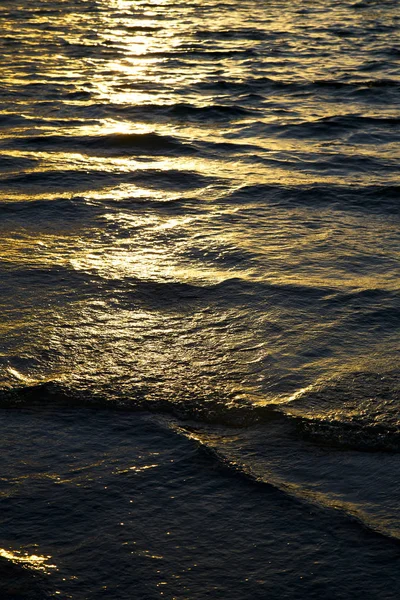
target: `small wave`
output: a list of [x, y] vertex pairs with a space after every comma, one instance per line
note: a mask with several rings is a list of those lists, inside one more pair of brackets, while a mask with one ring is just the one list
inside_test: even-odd
[[37, 128], [43, 127], [46, 128], [51, 127], [58, 128], [56, 127], [86, 126], [99, 123], [94, 119], [83, 119], [71, 118], [67, 119], [59, 118], [50, 118], [29, 116], [13, 113], [2, 113], [0, 116], [0, 127], [7, 127], [11, 128], [24, 126], [22, 127]]
[[[384, 296], [380, 305], [376, 306], [376, 304], [371, 307], [365, 306], [362, 311], [353, 311], [346, 319], [346, 323], [351, 327], [356, 327], [360, 332], [366, 324], [368, 329], [374, 331], [377, 335], [386, 333], [393, 334], [397, 331], [400, 331], [400, 302], [397, 295], [393, 294]], [[385, 300], [392, 300], [389, 304]], [[398, 300], [394, 304], [393, 300]]]
[[[357, 309], [361, 299], [365, 308], [360, 318], [371, 312], [377, 311], [377, 319], [380, 323], [388, 316], [398, 321], [394, 304], [397, 298], [397, 292], [384, 289], [356, 289], [350, 292], [344, 292], [336, 287], [249, 281], [238, 277], [229, 278], [214, 284], [200, 284], [177, 281], [142, 279], [135, 277], [112, 278], [108, 279], [95, 272], [76, 271], [72, 266], [56, 266], [44, 268], [23, 268], [19, 265], [9, 271], [8, 278], [14, 274], [21, 278], [22, 273], [27, 281], [35, 282], [42, 277], [46, 280], [59, 281], [60, 285], [74, 285], [77, 278], [93, 285], [100, 286], [102, 293], [107, 295], [107, 299], [128, 307], [135, 303], [155, 308], [181, 309], [183, 304], [203, 304], [211, 301], [224, 306], [262, 306], [264, 311], [267, 305], [280, 306], [296, 310], [302, 306], [309, 308], [314, 305], [321, 310], [341, 308], [344, 304], [350, 315], [353, 308]], [[92, 218], [102, 213], [102, 204], [86, 204], [84, 197], [75, 199], [43, 200], [11, 203], [11, 210], [17, 212], [21, 204], [21, 215], [31, 210], [54, 211], [63, 219], [71, 214], [74, 219], [83, 213], [90, 213]], [[240, 254], [241, 259], [246, 258], [247, 254]], [[3, 203], [6, 211], [9, 203]], [[161, 202], [157, 205], [163, 207], [165, 203]], [[125, 201], [124, 206], [129, 206], [129, 202]], [[117, 209], [121, 203], [116, 203]]]
[[335, 496], [334, 502], [325, 494], [275, 476], [271, 473], [259, 475], [250, 466], [228, 456], [216, 446], [207, 442], [207, 438], [203, 438], [202, 434], [185, 427], [175, 426], [174, 429], [197, 443], [199, 451], [219, 468], [235, 477], [239, 477], [251, 485], [260, 486], [274, 493], [282, 494], [295, 502], [312, 506], [314, 510], [318, 509], [330, 514], [333, 508], [335, 512], [339, 510], [341, 515], [356, 526], [360, 526], [371, 533], [383, 537], [396, 545], [400, 542], [400, 538], [396, 532], [383, 526], [379, 521], [372, 518], [364, 511], [355, 507], [352, 503], [342, 500]]
[[5, 201], [0, 201], [0, 215], [12, 216], [13, 220], [23, 219], [25, 226], [28, 221], [37, 223], [38, 219], [46, 219], [51, 218], [55, 224], [57, 221], [60, 225], [64, 225], [72, 221], [100, 217], [104, 212], [104, 207], [86, 202], [85, 198], [76, 195], [72, 198], [60, 198], [29, 200]]
[[312, 80], [308, 85], [325, 88], [350, 88], [348, 89], [357, 88], [367, 88], [371, 89], [378, 88], [376, 89], [387, 88], [400, 88], [400, 81], [387, 78], [376, 79], [356, 80], [347, 81], [331, 79], [322, 79]]
[[[42, 81], [25, 82], [22, 84], [14, 84], [14, 88], [18, 93], [19, 96], [29, 98], [38, 96], [43, 99], [54, 100], [66, 99], [73, 100], [86, 100], [91, 97], [91, 93], [85, 90], [77, 89], [75, 85], [70, 83], [56, 84], [51, 80], [42, 82]], [[31, 117], [31, 119], [35, 124], [40, 123], [40, 119]], [[21, 123], [24, 123], [24, 117], [20, 114]], [[16, 120], [19, 115], [15, 115]]]
[[220, 29], [216, 30], [204, 29], [197, 29], [194, 33], [195, 37], [199, 39], [210, 40], [210, 39], [217, 40], [236, 39], [241, 40], [243, 39], [247, 41], [252, 40], [256, 41], [261, 40], [265, 40], [271, 37], [271, 34], [265, 30], [252, 28], [239, 28], [237, 29]]
[[[2, 113], [0, 116], [0, 127], [14, 127], [28, 124], [32, 124], [32, 120], [19, 114], [13, 113]], [[35, 119], [35, 125], [41, 125], [45, 122], [41, 119]]]
[[89, 155], [100, 156], [108, 155], [117, 156], [187, 156], [196, 155], [221, 157], [221, 153], [229, 156], [248, 155], [254, 156], [257, 152], [263, 152], [262, 148], [253, 144], [205, 141], [200, 139], [190, 140], [167, 135], [163, 135], [153, 132], [140, 134], [136, 133], [119, 133], [103, 135], [86, 136], [62, 135], [51, 135], [19, 136], [3, 138], [0, 142], [0, 148], [24, 150], [74, 152], [79, 151]]
[[379, 90], [383, 88], [388, 91], [398, 92], [400, 85], [400, 81], [391, 78], [361, 79], [348, 80], [342, 79], [302, 79], [294, 81], [273, 78], [264, 76], [258, 77], [251, 77], [244, 79], [215, 79], [211, 81], [203, 81], [196, 84], [196, 88], [200, 90], [227, 90], [238, 93], [254, 92], [281, 91], [287, 94], [293, 92], [309, 92], [313, 93], [326, 90], [327, 92], [346, 91], [350, 93], [355, 93], [360, 90], [373, 92], [375, 89]]
[[[185, 148], [184, 144], [171, 136], [163, 136], [156, 133], [137, 134], [133, 133], [120, 134], [116, 133], [102, 136], [94, 136], [85, 138], [78, 141], [89, 148], [96, 149], [107, 149], [125, 152], [147, 152], [151, 154], [162, 153], [179, 150], [181, 153]], [[67, 144], [70, 140], [74, 144], [74, 139], [67, 138]]]
[[[235, 306], [261, 303], [264, 308], [267, 304], [294, 307], [316, 303], [325, 309], [345, 305], [350, 309], [359, 305], [360, 300], [371, 305], [365, 309], [374, 311], [377, 304], [385, 306], [381, 309], [396, 312], [391, 303], [397, 298], [396, 292], [383, 289], [363, 289], [344, 292], [334, 287], [247, 281], [238, 277], [229, 278], [215, 284], [198, 284], [179, 281], [160, 281], [130, 277], [106, 279], [93, 272], [76, 271], [73, 267], [50, 266], [46, 268], [19, 268], [15, 270], [20, 276], [23, 272], [27, 280], [35, 281], [41, 277], [53, 279], [71, 285], [76, 278], [101, 286], [102, 292], [110, 299], [117, 299], [119, 303], [128, 305], [133, 301], [156, 307], [177, 306], [178, 311], [182, 302], [196, 303], [221, 302], [225, 307], [231, 305]], [[15, 210], [22, 203], [22, 211], [30, 210], [30, 205], [40, 205], [45, 210], [55, 209], [61, 216], [65, 213], [58, 207], [58, 203], [67, 210], [75, 212], [75, 207], [82, 211], [90, 210], [96, 212], [101, 212], [101, 207], [86, 205], [84, 199], [77, 198], [72, 200], [64, 199], [59, 200], [11, 203]], [[178, 299], [180, 304], [176, 305]]]
[[294, 420], [300, 433], [313, 441], [323, 444], [366, 451], [379, 451], [400, 452], [400, 382], [398, 372], [392, 371], [387, 373], [353, 373], [338, 377], [322, 385], [306, 389], [304, 393], [298, 394], [294, 400], [285, 406], [285, 414]]
[[179, 50], [179, 46], [176, 50], [158, 52], [158, 51], [149, 52], [145, 54], [131, 55], [133, 57], [137, 59], [147, 58], [174, 59], [178, 58], [202, 60], [207, 61], [219, 60], [233, 58], [245, 58], [258, 56], [257, 51], [251, 48], [239, 50], [230, 49], [226, 50], [221, 49], [215, 50], [205, 50], [203, 46], [198, 48], [191, 46], [187, 46], [189, 47]]
[[123, 115], [136, 119], [140, 117], [141, 120], [149, 119], [154, 121], [155, 117], [164, 117], [170, 119], [183, 120], [187, 119], [203, 121], [213, 121], [224, 120], [228, 119], [232, 120], [244, 117], [250, 115], [253, 111], [238, 105], [213, 104], [205, 106], [198, 106], [187, 103], [182, 103], [170, 105], [142, 105], [135, 107], [120, 107], [119, 112]]
[[225, 200], [233, 203], [262, 202], [275, 203], [279, 205], [286, 204], [301, 204], [312, 205], [329, 204], [333, 207], [337, 207], [341, 209], [356, 209], [371, 210], [379, 212], [387, 212], [397, 214], [400, 209], [400, 185], [376, 185], [370, 186], [348, 185], [326, 185], [322, 184], [304, 185], [257, 184], [255, 185], [245, 185], [226, 195]]
[[172, 169], [168, 170], [164, 170], [148, 169], [149, 170], [137, 171], [131, 175], [135, 183], [143, 185], [150, 188], [158, 188], [170, 190], [188, 190], [201, 188], [216, 182], [214, 177], [208, 176], [192, 171], [176, 170]]
[[124, 25], [124, 30], [128, 33], [133, 33], [137, 34], [144, 33], [154, 33], [160, 31], [161, 31], [165, 28], [161, 26], [139, 25]]
[[63, 48], [63, 52], [69, 57], [73, 59], [83, 59], [92, 58], [96, 60], [103, 59], [108, 60], [112, 59], [116, 60], [125, 58], [126, 54], [123, 48], [109, 44], [109, 45], [102, 43], [86, 43], [70, 42], [64, 39], [59, 41]]
[[86, 100], [90, 98], [91, 98], [91, 93], [87, 91], [83, 90], [75, 90], [77, 91], [73, 91], [65, 93], [65, 97], [68, 99], [75, 100]]
[[[4, 177], [1, 184], [9, 186], [19, 186], [23, 185], [36, 186], [58, 188], [62, 190], [91, 190], [99, 187], [120, 185], [126, 183], [132, 183], [152, 189], [183, 190], [198, 189], [216, 181], [215, 178], [205, 176], [195, 172], [179, 170], [159, 170], [155, 169], [143, 170], [137, 170], [130, 172], [71, 170], [45, 171], [35, 171]], [[29, 203], [32, 208], [33, 203]]]
[[369, 0], [367, 1], [363, 0], [359, 0], [361, 1], [357, 1], [351, 5], [352, 8], [357, 9], [367, 9], [369, 10], [374, 7], [380, 7], [386, 3], [379, 0]]
[[342, 378], [334, 384], [330, 383], [316, 387], [311, 386], [283, 403], [255, 404], [248, 400], [238, 398], [235, 394], [226, 394], [211, 390], [201, 392], [188, 389], [179, 397], [175, 393], [172, 398], [165, 394], [161, 397], [155, 396], [152, 389], [137, 385], [123, 392], [107, 387], [97, 389], [90, 385], [80, 388], [62, 381], [22, 382], [12, 377], [0, 391], [0, 406], [46, 405], [55, 406], [87, 406], [119, 410], [146, 411], [171, 414], [181, 419], [241, 428], [267, 422], [272, 427], [275, 422], [282, 422], [289, 427], [286, 435], [297, 435], [320, 445], [371, 452], [400, 452], [400, 386], [397, 374], [391, 372], [384, 374], [356, 374]]
[[110, 152], [117, 155], [136, 154], [163, 155], [176, 152], [180, 154], [194, 153], [193, 147], [171, 136], [164, 136], [153, 132], [141, 134], [135, 133], [119, 133], [96, 136], [64, 136], [60, 135], [24, 136], [3, 140], [3, 144], [31, 149], [44, 150], [59, 149], [63, 151], [72, 151], [79, 149], [96, 153], [101, 153]]
[[0, 171], [5, 172], [17, 172], [26, 169], [35, 167], [39, 163], [39, 159], [34, 158], [20, 157], [6, 155], [2, 155], [0, 163]]
[[311, 121], [303, 121], [299, 123], [284, 123], [274, 124], [270, 126], [270, 130], [274, 132], [281, 137], [311, 137], [315, 136], [320, 137], [337, 137], [363, 128], [367, 128], [369, 133], [371, 128], [378, 129], [381, 135], [385, 129], [389, 135], [392, 142], [396, 130], [400, 124], [400, 118], [394, 117], [373, 117], [358, 115], [334, 115], [336, 116], [324, 117]]
[[[317, 404], [315, 394], [312, 388], [296, 399], [283, 405], [271, 405], [259, 406], [237, 400], [229, 402], [217, 394], [197, 399], [192, 393], [185, 401], [153, 400], [147, 397], [145, 390], [136, 389], [129, 398], [119, 399], [88, 389], [75, 389], [62, 382], [50, 381], [37, 384], [26, 382], [16, 376], [14, 387], [3, 388], [0, 394], [0, 405], [9, 407], [40, 406], [80, 408], [87, 407], [120, 411], [138, 410], [173, 415], [178, 421], [174, 419], [171, 426], [177, 431], [196, 441], [200, 450], [220, 468], [257, 486], [263, 486], [275, 493], [283, 494], [302, 504], [306, 503], [325, 511], [334, 509], [356, 524], [394, 541], [399, 542], [397, 534], [359, 507], [335, 495], [333, 499], [323, 492], [301, 485], [298, 481], [294, 483], [264, 470], [260, 472], [255, 463], [247, 464], [218, 447], [218, 436], [221, 432], [220, 428], [201, 427], [198, 423], [236, 427], [249, 427], [263, 422], [270, 429], [277, 424], [285, 426], [278, 429], [283, 445], [285, 435], [299, 435], [319, 444], [336, 448], [369, 451], [399, 452], [400, 448], [400, 430], [385, 430], [369, 427], [362, 427], [363, 437], [354, 436], [347, 422], [325, 419], [321, 430], [322, 419], [312, 419], [298, 413], [301, 405]], [[352, 376], [364, 381], [364, 387], [370, 387], [372, 380], [376, 383], [386, 380], [385, 392], [393, 393], [394, 373], [376, 375], [360, 373]], [[217, 432], [217, 444], [207, 442], [207, 432]], [[320, 388], [318, 393], [322, 394], [330, 389], [328, 385]], [[296, 411], [289, 413], [290, 407], [297, 407]], [[335, 403], [340, 402], [341, 398], [336, 396]], [[227, 434], [224, 426], [222, 436]], [[326, 424], [330, 429], [328, 436]], [[342, 377], [342, 386], [346, 384]]]
[[72, 407], [78, 409], [82, 407], [122, 411], [147, 411], [153, 413], [172, 415], [180, 419], [210, 424], [218, 424], [240, 428], [283, 417], [276, 410], [275, 406], [263, 407], [261, 411], [246, 402], [237, 401], [213, 390], [204, 390], [202, 394], [190, 389], [180, 397], [169, 397], [164, 393], [162, 398], [154, 396], [152, 390], [139, 385], [131, 387], [128, 393], [107, 387], [98, 390], [91, 385], [83, 387], [56, 380], [36, 382], [20, 377], [16, 378], [11, 368], [0, 391], [0, 407], [8, 408], [46, 406], [53, 408]]
[[183, 303], [195, 304], [209, 302], [222, 303], [225, 307], [230, 305], [234, 306], [243, 305], [248, 306], [249, 302], [257, 304], [261, 302], [264, 307], [268, 303], [289, 306], [309, 305], [311, 301], [318, 302], [332, 298], [338, 293], [334, 288], [296, 285], [287, 285], [246, 281], [240, 278], [230, 278], [216, 284], [200, 285], [178, 282], [168, 282], [146, 281], [126, 278], [118, 283], [114, 280], [108, 283], [111, 294], [118, 294], [118, 301], [123, 304], [138, 301], [143, 302], [148, 306], [165, 307], [169, 306], [181, 308]]
[[16, 263], [7, 270], [7, 276], [2, 279], [2, 287], [5, 292], [8, 289], [12, 297], [16, 284], [15, 279], [18, 279], [18, 285], [22, 293], [28, 293], [37, 289], [42, 291], [48, 285], [52, 285], [54, 290], [56, 290], [60, 297], [63, 297], [65, 302], [68, 302], [68, 298], [72, 297], [77, 294], [82, 297], [89, 296], [99, 291], [105, 282], [104, 280], [95, 273], [88, 273], [76, 270], [68, 266], [55, 265], [46, 267], [34, 267], [30, 268], [20, 263]]
[[378, 423], [369, 425], [357, 422], [357, 419], [347, 421], [340, 419], [318, 419], [308, 418], [306, 419], [297, 419], [296, 423], [302, 435], [308, 439], [321, 445], [337, 447], [347, 449], [371, 452], [381, 451], [386, 452], [400, 452], [400, 426], [392, 427]]
[[42, 186], [47, 189], [56, 187], [62, 190], [74, 189], [78, 188], [82, 189], [92, 189], [98, 186], [102, 187], [105, 185], [117, 182], [118, 177], [112, 173], [96, 171], [92, 172], [75, 170], [61, 171], [35, 171], [13, 175], [3, 179], [2, 183], [8, 186]]

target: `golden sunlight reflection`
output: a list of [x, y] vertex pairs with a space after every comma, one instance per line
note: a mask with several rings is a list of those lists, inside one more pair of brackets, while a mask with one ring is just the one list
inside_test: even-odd
[[153, 469], [159, 467], [159, 464], [155, 463], [154, 464], [142, 465], [141, 466], [137, 465], [132, 466], [128, 468], [123, 469], [119, 469], [115, 471], [114, 470], [114, 474], [127, 474], [133, 472], [136, 474], [139, 474], [144, 472], [150, 469]]
[[[398, 369], [398, 167], [400, 130], [394, 25], [397, 15], [389, 5], [369, 11], [368, 0], [289, 2], [186, 0], [6, 0], [0, 5], [1, 24], [0, 197], [0, 405], [3, 409], [3, 540], [0, 556], [16, 590], [21, 578], [36, 599], [44, 581], [46, 598], [200, 598], [208, 594], [229, 599], [267, 597], [271, 589], [306, 598], [323, 589], [377, 596], [396, 569], [389, 531], [397, 515], [389, 485], [398, 493], [393, 467], [399, 442], [398, 384], [388, 372]], [[354, 520], [383, 534], [358, 557], [365, 535], [354, 528]]]
[[30, 555], [21, 551], [12, 551], [0, 548], [0, 556], [15, 563], [20, 563], [27, 566], [32, 569], [49, 573], [53, 570], [57, 568], [56, 565], [50, 563], [51, 556], [42, 556], [34, 554]]
[[[344, 286], [355, 289], [398, 289], [398, 280], [378, 271], [370, 272], [363, 269], [347, 270], [345, 259], [348, 242], [345, 232], [358, 224], [357, 215], [343, 214], [340, 223], [333, 222], [328, 211], [324, 217], [324, 227], [310, 227], [314, 215], [305, 208], [293, 208], [290, 217], [283, 220], [279, 212], [267, 213], [263, 219], [263, 236], [247, 226], [250, 218], [260, 220], [256, 205], [247, 205], [233, 209], [224, 205], [223, 195], [218, 203], [203, 205], [203, 210], [194, 216], [189, 214], [178, 215], [139, 206], [125, 207], [115, 211], [104, 210], [90, 228], [82, 228], [79, 221], [68, 231], [54, 235], [44, 226], [38, 235], [37, 224], [31, 234], [27, 225], [12, 236], [4, 236], [0, 243], [0, 251], [7, 261], [34, 267], [43, 267], [47, 265], [72, 266], [74, 270], [98, 273], [106, 278], [135, 277], [146, 279], [201, 282], [217, 282], [233, 277], [239, 268], [241, 278], [256, 281], [265, 279], [283, 284], [317, 285], [327, 287]], [[219, 254], [222, 258], [231, 251], [269, 254], [269, 268], [267, 273], [251, 263], [244, 268], [240, 265], [224, 266], [223, 262], [197, 261], [190, 248], [193, 243], [203, 248], [205, 253]], [[382, 232], [392, 230], [395, 240], [396, 226], [376, 218], [373, 228], [368, 224], [362, 227], [362, 243], [367, 243], [371, 252], [380, 247]], [[317, 266], [303, 262], [311, 251], [320, 260]], [[226, 218], [237, 223], [234, 228], [223, 226]], [[162, 200], [163, 193], [155, 191], [153, 198]], [[135, 198], [139, 200], [143, 191], [138, 190]], [[328, 256], [325, 250], [328, 242], [331, 250]], [[393, 261], [398, 251], [393, 245]], [[187, 235], [196, 231], [195, 238]]]

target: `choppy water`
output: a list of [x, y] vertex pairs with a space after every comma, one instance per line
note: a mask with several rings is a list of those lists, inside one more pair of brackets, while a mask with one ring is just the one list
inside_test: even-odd
[[[1, 334], [0, 363], [2, 440], [1, 509], [2, 598], [41, 597], [131, 599], [273, 598], [394, 599], [399, 597], [400, 484], [399, 269], [400, 11], [395, 1], [262, 2], [86, 0], [3, 1], [0, 6], [0, 65], [2, 76], [0, 119], [0, 282]], [[15, 583], [15, 570], [21, 562], [31, 567]]]

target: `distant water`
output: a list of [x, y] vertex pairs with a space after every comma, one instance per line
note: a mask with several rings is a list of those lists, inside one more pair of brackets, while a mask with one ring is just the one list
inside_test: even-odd
[[0, 131], [0, 331], [1, 472], [0, 477], [0, 598], [149, 600], [258, 599], [397, 600], [400, 596], [400, 386], [399, 382], [400, 10], [395, 0], [289, 2], [283, 1], [153, 0], [2, 0], [0, 7]]

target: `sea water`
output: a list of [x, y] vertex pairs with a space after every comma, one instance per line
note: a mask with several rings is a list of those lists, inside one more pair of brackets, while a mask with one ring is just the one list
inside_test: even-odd
[[0, 8], [0, 98], [0, 279], [1, 557], [1, 597], [129, 600], [178, 599], [398, 599], [400, 595], [400, 501], [399, 268], [400, 12], [396, 1], [320, 0], [294, 3], [286, 1], [150, 0], [2, 0]]

